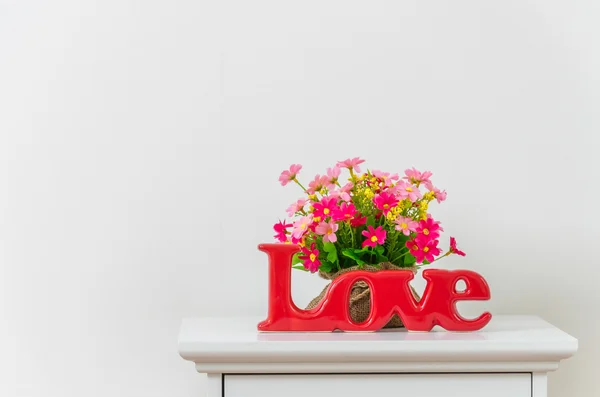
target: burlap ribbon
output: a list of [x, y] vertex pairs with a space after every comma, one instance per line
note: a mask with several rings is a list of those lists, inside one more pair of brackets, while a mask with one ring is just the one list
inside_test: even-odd
[[[349, 303], [349, 309], [352, 320], [359, 323], [365, 321], [370, 313], [370, 291], [367, 283], [363, 281], [358, 281], [352, 286]], [[357, 266], [343, 269], [335, 273], [327, 273], [319, 271], [319, 276], [327, 280], [333, 280], [341, 275], [352, 271], [361, 270], [372, 272], [384, 270], [408, 270], [417, 273], [417, 267], [402, 268], [394, 265], [388, 262], [384, 262], [378, 266], [364, 265], [361, 269]], [[399, 316], [394, 314], [388, 323], [383, 328], [403, 328], [404, 326]], [[317, 306], [324, 296], [330, 285], [329, 283], [316, 298], [311, 300], [305, 309], [311, 309]], [[420, 299], [417, 293], [411, 285], [411, 290], [416, 300]]]

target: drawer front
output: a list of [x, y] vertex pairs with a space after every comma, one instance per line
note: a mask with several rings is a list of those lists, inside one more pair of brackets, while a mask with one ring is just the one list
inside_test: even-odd
[[446, 396], [473, 397], [531, 397], [531, 373], [505, 374], [464, 374], [313, 374], [237, 375], [224, 375], [224, 397], [356, 397], [387, 396], [435, 397]]

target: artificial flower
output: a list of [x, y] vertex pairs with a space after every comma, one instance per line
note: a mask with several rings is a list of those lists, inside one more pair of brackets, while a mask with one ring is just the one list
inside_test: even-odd
[[274, 224], [273, 229], [274, 229], [276, 233], [274, 237], [280, 241], [281, 242], [286, 242], [287, 240], [287, 228], [289, 228], [293, 226], [292, 224], [286, 224], [285, 221], [279, 221], [278, 223]]
[[333, 219], [337, 221], [343, 220], [347, 220], [349, 221], [353, 219], [356, 214], [356, 206], [352, 203], [343, 202], [333, 213]]
[[367, 220], [367, 218], [361, 214], [357, 212], [355, 216], [350, 222], [351, 227], [352, 227], [356, 228], [365, 224]]
[[317, 225], [315, 231], [319, 235], [323, 235], [323, 241], [326, 242], [336, 243], [337, 239], [336, 233], [338, 229], [338, 224], [333, 221], [328, 222], [322, 222]]
[[344, 168], [347, 168], [352, 171], [352, 170], [358, 173], [362, 172], [361, 171], [359, 165], [360, 164], [364, 162], [365, 161], [357, 157], [353, 158], [350, 158], [343, 161], [338, 161], [337, 166]]
[[417, 186], [422, 183], [426, 183], [430, 182], [429, 179], [432, 175], [433, 174], [429, 171], [421, 172], [417, 170], [413, 167], [412, 169], [407, 169], [405, 170], [405, 174], [406, 176], [402, 178], [405, 179], [409, 180], [412, 184], [416, 184]]
[[456, 240], [454, 237], [450, 237], [450, 253], [459, 255], [460, 256], [466, 256], [466, 254], [462, 251], [457, 248], [456, 244]]
[[427, 181], [425, 185], [429, 191], [433, 193], [434, 196], [438, 203], [440, 203], [445, 200], [447, 195], [446, 190], [442, 191], [433, 185], [430, 181]]
[[334, 211], [338, 209], [337, 203], [337, 198], [331, 197], [326, 196], [321, 199], [321, 201], [313, 204], [313, 215], [316, 219], [320, 220], [324, 220], [328, 217], [332, 216]]
[[432, 217], [427, 217], [427, 219], [419, 221], [419, 225], [416, 229], [417, 234], [418, 234], [417, 238], [425, 241], [437, 239], [440, 235], [440, 231], [443, 231], [443, 228], [440, 227], [439, 222], [435, 221]]
[[288, 216], [292, 217], [293, 216], [298, 212], [302, 211], [304, 207], [306, 204], [307, 200], [303, 198], [301, 198], [294, 203], [290, 205], [287, 209]]
[[390, 211], [392, 207], [396, 206], [398, 203], [398, 199], [393, 195], [386, 192], [382, 192], [373, 198], [373, 202], [378, 210], [382, 210], [385, 216]]
[[310, 247], [311, 248], [303, 247], [302, 246], [301, 250], [304, 255], [299, 255], [298, 258], [303, 260], [303, 264], [306, 269], [313, 273], [317, 271], [321, 263], [319, 259], [318, 260], [319, 254], [319, 250], [315, 248], [315, 243], [312, 243]]
[[436, 256], [440, 254], [440, 250], [437, 246], [439, 240], [431, 240], [425, 241], [417, 238], [406, 242], [406, 246], [409, 250], [411, 254], [415, 257], [417, 263], [422, 263], [425, 259], [430, 263], [434, 261]]
[[384, 244], [386, 237], [386, 230], [383, 229], [382, 226], [378, 226], [375, 230], [370, 224], [367, 229], [362, 232], [362, 235], [366, 237], [362, 244], [363, 247], [367, 246], [371, 247], [375, 247], [375, 246], [380, 244]]
[[336, 165], [332, 168], [327, 168], [327, 178], [326, 187], [330, 190], [332, 190], [336, 188], [341, 171], [340, 167]]
[[421, 197], [421, 193], [418, 187], [414, 185], [407, 183], [404, 181], [399, 181], [394, 187], [393, 191], [395, 192], [400, 199], [404, 199], [408, 198], [411, 202], [415, 202]]
[[289, 169], [290, 170], [285, 170], [281, 172], [279, 179], [280, 182], [282, 186], [286, 185], [291, 181], [295, 180], [297, 175], [302, 168], [302, 165], [298, 164], [292, 164]]
[[313, 216], [309, 215], [308, 216], [304, 216], [299, 219], [293, 224], [294, 228], [294, 229], [291, 235], [297, 239], [301, 239], [304, 234], [305, 233], [306, 233], [312, 223], [312, 217]]
[[416, 232], [416, 228], [418, 227], [419, 223], [408, 217], [398, 216], [395, 220], [396, 225], [395, 229], [402, 232], [405, 236], [409, 236], [412, 232]]
[[309, 187], [306, 191], [310, 194], [314, 194], [320, 192], [324, 188], [325, 188], [328, 181], [328, 177], [326, 175], [320, 176], [322, 175], [317, 174], [315, 178], [310, 182], [309, 183]]
[[391, 186], [394, 182], [399, 180], [399, 175], [397, 174], [393, 174], [393, 175], [388, 172], [384, 172], [379, 170], [373, 170], [372, 172], [373, 176], [374, 176], [384, 182], [384, 186], [387, 187]]

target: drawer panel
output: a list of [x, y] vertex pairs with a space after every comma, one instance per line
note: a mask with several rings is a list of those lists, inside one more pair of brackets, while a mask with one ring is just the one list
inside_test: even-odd
[[380, 395], [422, 397], [456, 396], [465, 397], [531, 397], [531, 373], [506, 374], [461, 374], [302, 374], [224, 375], [224, 397], [367, 397]]

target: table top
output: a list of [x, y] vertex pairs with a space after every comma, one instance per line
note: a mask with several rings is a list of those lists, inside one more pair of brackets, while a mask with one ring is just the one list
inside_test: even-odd
[[195, 362], [199, 372], [228, 372], [232, 373], [263, 372], [356, 372], [417, 371], [548, 371], [556, 369], [560, 360], [568, 358], [576, 352], [578, 343], [576, 339], [540, 318], [533, 316], [497, 316], [493, 317], [489, 324], [480, 331], [472, 332], [450, 332], [437, 328], [430, 332], [409, 332], [404, 329], [361, 333], [331, 332], [314, 333], [294, 332], [260, 333], [255, 327], [263, 319], [251, 317], [195, 318], [183, 319], [179, 337], [179, 354], [185, 359]]

